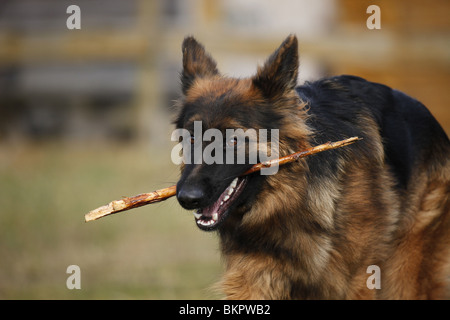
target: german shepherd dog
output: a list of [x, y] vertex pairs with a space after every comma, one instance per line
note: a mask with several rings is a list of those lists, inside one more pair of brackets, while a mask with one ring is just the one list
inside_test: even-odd
[[[296, 36], [290, 35], [257, 71], [253, 77], [241, 79], [225, 77], [220, 74], [213, 59], [193, 37], [186, 37], [182, 45], [183, 67], [181, 74], [182, 96], [177, 103], [179, 108], [174, 124], [193, 133], [194, 121], [201, 121], [203, 130], [214, 128], [224, 132], [229, 128], [279, 129], [279, 157], [316, 145], [355, 136], [363, 139], [352, 145], [318, 154], [280, 167], [276, 174], [264, 175], [257, 172], [246, 176], [240, 176], [251, 167], [251, 163], [229, 164], [185, 163], [181, 165], [181, 177], [177, 185], [177, 198], [182, 207], [194, 211], [196, 224], [202, 230], [217, 231], [226, 269], [219, 286], [227, 299], [446, 299], [450, 257], [450, 141], [440, 125], [420, 102], [397, 90], [353, 76], [342, 75], [297, 86], [299, 56]], [[375, 283], [377, 270], [379, 283], [374, 287], [368, 284]], [[205, 148], [209, 143], [203, 141], [201, 147]], [[225, 146], [236, 142], [224, 141]]]

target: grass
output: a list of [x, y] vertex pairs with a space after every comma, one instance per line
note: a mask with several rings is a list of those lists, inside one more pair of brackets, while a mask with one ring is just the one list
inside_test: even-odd
[[[144, 207], [89, 223], [84, 223], [84, 214], [91, 210], [112, 200], [165, 187], [177, 182], [178, 170], [170, 161], [170, 150], [159, 150], [155, 152], [144, 148], [112, 146], [97, 147], [65, 146], [54, 144], [26, 146], [1, 146], [0, 151], [0, 299], [207, 299], [220, 297], [207, 290], [220, 278], [221, 270], [217, 237], [213, 234], [201, 232], [197, 228], [190, 213], [180, 208], [175, 199]], [[67, 267], [74, 264], [81, 268], [81, 290], [70, 290], [66, 288]]]

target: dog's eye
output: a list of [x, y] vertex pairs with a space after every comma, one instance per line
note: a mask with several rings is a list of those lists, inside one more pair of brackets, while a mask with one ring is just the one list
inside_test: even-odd
[[195, 139], [194, 135], [191, 135], [190, 138], [190, 143], [193, 144], [195, 143]]
[[234, 137], [230, 139], [226, 142], [226, 147], [229, 148], [234, 148], [237, 144], [238, 142], [237, 137]]

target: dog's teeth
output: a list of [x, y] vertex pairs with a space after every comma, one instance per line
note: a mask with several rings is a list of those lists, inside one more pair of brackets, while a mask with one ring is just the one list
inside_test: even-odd
[[228, 195], [230, 195], [234, 192], [234, 188], [232, 187], [228, 189]]
[[212, 216], [212, 219], [215, 221], [219, 220], [218, 219], [218, 213], [214, 213]]
[[203, 214], [199, 214], [197, 211], [193, 211], [193, 215], [194, 215], [196, 219], [200, 219], [202, 215]]
[[214, 219], [219, 217], [217, 216], [218, 217], [214, 217], [217, 213], [216, 212], [213, 216], [213, 217], [214, 218], [206, 221], [202, 220], [196, 220], [197, 224], [204, 226], [209, 226], [214, 224], [218, 221], [214, 220]]
[[223, 203], [225, 202], [221, 201], [220, 206], [224, 204]]
[[235, 188], [237, 184], [238, 180], [238, 178], [235, 178], [230, 185], [232, 188]]
[[230, 197], [229, 195], [226, 195], [223, 200], [223, 201], [227, 201]]

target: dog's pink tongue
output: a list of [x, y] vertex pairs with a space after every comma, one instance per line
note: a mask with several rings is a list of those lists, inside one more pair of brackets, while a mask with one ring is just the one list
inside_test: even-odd
[[213, 214], [218, 212], [220, 200], [220, 197], [216, 202], [209, 206], [204, 208], [202, 208], [201, 213], [203, 216], [208, 217], [212, 217]]

